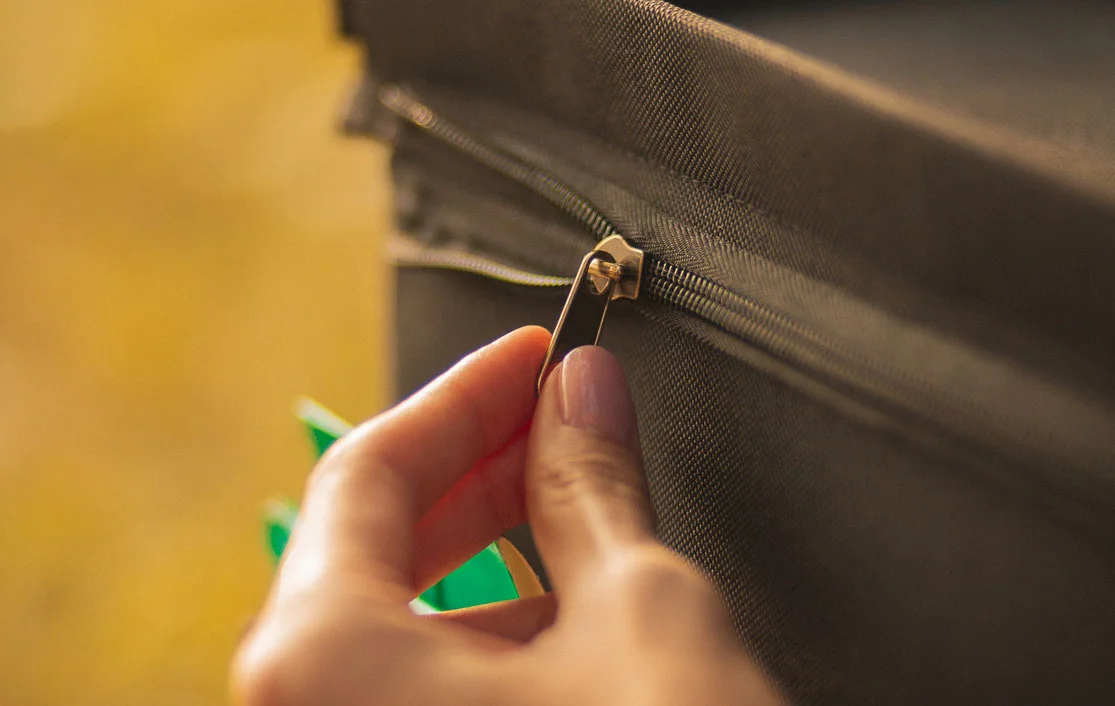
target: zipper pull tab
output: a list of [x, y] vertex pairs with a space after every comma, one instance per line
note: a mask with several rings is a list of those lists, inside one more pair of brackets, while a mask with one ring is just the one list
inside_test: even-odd
[[644, 251], [633, 247], [620, 235], [612, 235], [599, 242], [583, 259], [554, 330], [544, 363], [538, 376], [537, 389], [539, 395], [546, 379], [554, 367], [573, 349], [586, 345], [595, 345], [598, 340], [609, 303], [617, 299], [637, 299], [642, 276]]

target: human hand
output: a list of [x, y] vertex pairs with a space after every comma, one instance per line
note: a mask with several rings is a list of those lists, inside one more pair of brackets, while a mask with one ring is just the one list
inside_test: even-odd
[[[722, 602], [705, 577], [655, 540], [632, 405], [619, 362], [601, 348], [577, 349], [552, 373], [536, 401], [535, 381], [549, 338], [539, 327], [513, 332], [472, 355], [405, 402], [355, 429], [332, 448], [312, 474], [300, 516], [265, 608], [239, 650], [233, 666], [233, 700], [246, 706], [393, 704], [537, 705], [670, 704], [776, 704], [776, 692], [735, 640]], [[554, 589], [549, 595], [434, 615], [412, 616], [406, 605], [419, 593], [512, 527], [528, 520]]]

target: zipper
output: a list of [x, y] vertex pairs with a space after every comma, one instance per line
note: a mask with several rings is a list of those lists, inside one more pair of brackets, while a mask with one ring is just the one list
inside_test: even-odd
[[575, 278], [534, 273], [464, 250], [448, 247], [427, 246], [409, 238], [399, 236], [389, 240], [387, 248], [390, 261], [397, 265], [413, 267], [458, 270], [520, 286], [547, 288], [569, 288], [573, 283]]
[[[1009, 406], [937, 383], [919, 372], [865, 354], [746, 295], [634, 247], [599, 209], [579, 194], [539, 168], [481, 142], [437, 114], [408, 91], [395, 85], [384, 85], [377, 94], [383, 106], [418, 129], [523, 186], [563, 210], [600, 241], [585, 255], [574, 278], [532, 274], [459, 251], [438, 248], [420, 257], [412, 253], [411, 264], [462, 269], [523, 285], [570, 288], [537, 381], [539, 390], [548, 373], [573, 348], [597, 343], [610, 304], [618, 299], [637, 300], [642, 297], [689, 312], [741, 340], [797, 368], [831, 381], [851, 392], [899, 410], [912, 411], [942, 427], [972, 438], [974, 423], [1013, 448], [1015, 458], [1031, 459], [1034, 452], [1053, 451], [1053, 460], [1074, 457], [1074, 435], [1057, 428], [1032, 427], [1033, 420], [1015, 413], [1024, 408], [1020, 396]], [[1107, 458], [1110, 450], [1105, 441], [1088, 437], [1088, 456]]]
[[393, 237], [388, 244], [388, 258], [397, 266], [457, 270], [520, 286], [543, 288], [560, 288], [569, 290], [537, 380], [537, 388], [539, 392], [549, 372], [572, 350], [583, 345], [592, 345], [598, 341], [610, 301], [621, 299], [636, 300], [639, 295], [644, 259], [644, 252], [633, 247], [620, 236], [614, 235], [604, 239], [585, 255], [575, 277], [552, 276], [528, 272], [481, 255], [450, 247], [427, 246], [405, 237]]
[[[649, 255], [631, 245], [602, 212], [576, 192], [536, 167], [486, 145], [442, 117], [407, 90], [391, 83], [380, 88], [377, 99], [391, 112], [440, 141], [529, 189], [573, 217], [578, 223], [600, 240], [584, 257], [575, 278], [563, 278], [532, 274], [461, 251], [429, 248], [422, 254], [412, 253], [409, 264], [464, 270], [514, 283], [532, 286], [569, 286], [569, 292], [555, 328], [538, 381], [539, 391], [549, 371], [576, 347], [597, 343], [610, 302], [619, 299], [637, 300], [642, 290], [656, 300], [690, 311], [732, 333], [759, 342], [785, 342], [791, 338], [804, 339], [833, 349], [836, 345], [812, 334], [775, 312], [716, 283]], [[397, 262], [401, 253], [394, 253]]]
[[620, 234], [602, 213], [584, 198], [541, 170], [489, 147], [442, 118], [409, 92], [396, 85], [389, 84], [380, 88], [377, 95], [380, 103], [393, 113], [445, 143], [464, 153], [497, 172], [529, 188], [573, 217], [599, 240]]
[[583, 227], [599, 239], [597, 245], [585, 255], [575, 277], [570, 280], [534, 275], [478, 258], [471, 258], [458, 252], [433, 252], [424, 256], [426, 266], [462, 269], [516, 283], [538, 286], [562, 285], [570, 288], [537, 380], [539, 393], [548, 374], [569, 352], [578, 347], [597, 344], [609, 304], [616, 299], [637, 300], [644, 273], [644, 252], [627, 242], [605, 215], [579, 194], [539, 169], [489, 147], [442, 118], [407, 91], [396, 85], [384, 85], [378, 93], [379, 100], [388, 110], [436, 138], [501, 174], [530, 189], [571, 216]]
[[609, 305], [612, 301], [622, 299], [637, 300], [640, 292], [645, 256], [643, 251], [633, 247], [620, 235], [612, 235], [603, 239], [584, 257], [570, 288], [537, 379], [537, 391], [539, 395], [548, 374], [569, 352], [578, 347], [597, 343]]
[[[830, 363], [850, 362], [852, 358], [838, 343], [805, 328], [777, 312], [712, 281], [634, 248], [602, 212], [573, 190], [536, 167], [486, 145], [442, 117], [406, 89], [391, 83], [380, 88], [377, 99], [391, 112], [440, 141], [529, 189], [572, 216], [581, 225], [601, 241], [585, 255], [575, 278], [563, 280], [525, 273], [459, 252], [435, 251], [427, 256], [426, 265], [465, 269], [514, 282], [571, 287], [538, 378], [539, 390], [548, 372], [573, 348], [597, 343], [609, 303], [616, 299], [637, 300], [641, 291], [661, 302], [684, 309], [733, 334], [776, 352], [806, 346], [815, 350], [798, 352], [830, 359]], [[881, 371], [849, 371], [847, 365], [838, 365], [861, 379]]]

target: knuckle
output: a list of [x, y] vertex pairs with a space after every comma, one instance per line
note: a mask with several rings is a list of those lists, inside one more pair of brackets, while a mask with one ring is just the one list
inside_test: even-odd
[[687, 588], [701, 579], [686, 562], [677, 555], [663, 547], [656, 545], [642, 548], [629, 552], [618, 566], [619, 579], [630, 589], [638, 589], [647, 586], [662, 586], [674, 589]]
[[600, 587], [604, 595], [620, 597], [618, 601], [609, 601], [608, 623], [626, 643], [635, 646], [643, 653], [655, 655], [662, 649], [672, 652], [706, 656], [734, 649], [736, 644], [730, 628], [731, 621], [719, 594], [710, 581], [684, 559], [661, 545], [649, 544], [628, 552], [611, 563], [603, 580], [608, 585]]
[[335, 672], [338, 639], [343, 638], [344, 616], [341, 612], [321, 609], [320, 603], [339, 599], [328, 594], [308, 594], [294, 600], [288, 599], [263, 617], [241, 643], [234, 657], [230, 674], [233, 703], [242, 706], [293, 706], [318, 702]]
[[535, 480], [540, 487], [545, 489], [549, 503], [570, 503], [586, 495], [615, 497], [619, 499], [645, 502], [645, 490], [641, 472], [631, 466], [633, 462], [629, 454], [619, 449], [592, 448], [586, 449], [567, 450], [560, 455], [554, 454], [542, 458], [535, 466]]
[[305, 665], [295, 665], [289, 650], [279, 648], [267, 639], [268, 627], [262, 625], [253, 635], [248, 637], [237, 651], [232, 665], [231, 676], [232, 702], [241, 706], [290, 706], [304, 702], [304, 697], [311, 697], [300, 685], [301, 681], [297, 676]]
[[309, 497], [316, 491], [334, 484], [342, 484], [346, 486], [359, 483], [373, 473], [388, 472], [391, 466], [383, 461], [383, 452], [377, 420], [372, 420], [357, 427], [333, 444], [320, 459], [306, 479], [305, 496]]
[[327, 485], [332, 481], [348, 473], [352, 465], [353, 451], [351, 447], [360, 442], [352, 438], [355, 434], [366, 435], [362, 428], [357, 428], [347, 436], [334, 443], [321, 457], [315, 465], [305, 481], [305, 495], [309, 496], [316, 490]]
[[631, 551], [618, 567], [616, 579], [619, 589], [633, 608], [642, 612], [652, 606], [676, 605], [682, 602], [690, 605], [712, 603], [719, 603], [719, 596], [708, 580], [680, 556], [660, 545], [654, 545]]
[[397, 655], [416, 654], [416, 634], [394, 610], [351, 611], [350, 601], [357, 600], [363, 607], [366, 596], [361, 588], [352, 593], [317, 593], [284, 602], [262, 619], [236, 650], [230, 672], [231, 701], [238, 706], [301, 706], [320, 703], [336, 703], [338, 694], [348, 687], [345, 676], [358, 673], [375, 683], [386, 683], [387, 670], [398, 667]]

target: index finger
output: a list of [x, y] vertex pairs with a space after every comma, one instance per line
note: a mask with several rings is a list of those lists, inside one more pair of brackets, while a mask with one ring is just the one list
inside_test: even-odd
[[530, 420], [535, 403], [534, 381], [549, 341], [549, 333], [537, 326], [516, 330], [472, 354], [403, 403], [354, 429], [327, 453], [311, 476], [302, 510], [276, 584], [277, 597], [335, 577], [356, 577], [387, 592], [390, 598], [408, 602], [413, 596], [413, 529], [424, 513], [480, 460], [498, 451]]

